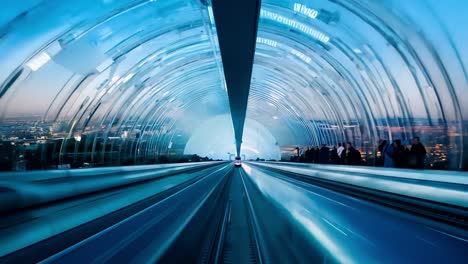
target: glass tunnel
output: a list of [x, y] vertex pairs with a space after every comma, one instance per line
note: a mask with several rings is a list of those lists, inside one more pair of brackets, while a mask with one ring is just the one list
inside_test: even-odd
[[[71, 1], [51, 0], [24, 0], [3, 2], [0, 14], [0, 140], [2, 170], [16, 170], [70, 168], [162, 163], [193, 160], [195, 154], [208, 159], [229, 159], [236, 151], [228, 91], [226, 81], [212, 1], [206, 0], [90, 0]], [[359, 150], [364, 164], [374, 165], [379, 154], [377, 147], [379, 139], [393, 140], [400, 139], [404, 145], [411, 145], [412, 137], [419, 136], [427, 150], [426, 168], [466, 170], [468, 166], [468, 106], [467, 65], [468, 61], [466, 21], [468, 2], [455, 0], [387, 0], [383, 1], [361, 0], [263, 0], [260, 7], [241, 154], [246, 159], [289, 160], [296, 150], [321, 145], [335, 146], [339, 143], [350, 142]]]
[[467, 263], [468, 243], [468, 0], [57, 0], [3, 0], [0, 6], [0, 263], [72, 264], [77, 263], [320, 263], [327, 264], [380, 263]]

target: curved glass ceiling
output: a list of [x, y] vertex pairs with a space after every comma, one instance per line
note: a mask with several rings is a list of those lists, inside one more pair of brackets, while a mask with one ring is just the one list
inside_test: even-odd
[[[150, 163], [181, 156], [193, 132], [200, 134], [200, 124], [229, 114], [229, 104], [211, 2], [207, 0], [89, 0], [72, 1], [54, 0], [24, 0], [3, 2], [0, 14], [0, 132], [2, 150], [19, 144], [15, 156], [2, 159], [14, 168], [39, 169], [66, 166], [77, 167], [89, 162], [93, 166]], [[256, 142], [260, 126], [268, 143], [268, 155], [252, 143], [246, 146], [261, 158], [276, 157], [278, 146], [283, 152], [294, 148], [351, 141], [371, 159], [379, 138], [401, 139], [407, 144], [412, 136], [420, 136], [424, 144], [430, 148], [430, 155], [449, 162], [452, 169], [467, 168], [468, 91], [467, 78], [468, 50], [464, 47], [468, 40], [466, 15], [468, 3], [456, 0], [381, 0], [263, 0], [261, 7], [245, 131], [254, 131], [243, 142]], [[230, 149], [233, 139], [225, 138]], [[208, 127], [206, 133], [218, 133]]]
[[205, 1], [155, 1], [151, 0], [117, 1], [108, 0], [107, 1], [21, 1], [17, 3], [7, 3], [0, 21], [0, 49], [3, 55], [0, 64], [0, 90], [1, 100], [0, 111], [3, 122], [15, 122], [22, 117], [36, 116], [34, 126], [43, 130], [44, 138], [64, 138], [63, 144], [54, 147], [59, 149], [58, 159], [58, 164], [69, 163], [85, 160], [95, 164], [118, 164], [141, 160], [154, 160], [163, 155], [174, 155], [184, 147], [185, 141], [200, 120], [229, 112], [225, 83], [211, 8]]
[[408, 144], [411, 136], [421, 136], [425, 145], [432, 146], [441, 143], [450, 154], [452, 168], [463, 167], [463, 147], [466, 143], [466, 126], [468, 118], [468, 106], [466, 65], [468, 52], [462, 48], [468, 37], [464, 28], [467, 24], [463, 17], [468, 8], [468, 4], [461, 1], [416, 1], [324, 0], [302, 1], [262, 0], [257, 39], [257, 44], [247, 116], [263, 123], [275, 136], [281, 146], [316, 146], [322, 144], [335, 145], [339, 142], [350, 141], [368, 154], [373, 154], [377, 142], [380, 138], [401, 139]]

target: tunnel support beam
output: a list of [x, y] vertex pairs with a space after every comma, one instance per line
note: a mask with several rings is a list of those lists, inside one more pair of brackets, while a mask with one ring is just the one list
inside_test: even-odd
[[239, 157], [241, 146], [250, 86], [255, 49], [258, 22], [261, 0], [213, 0], [213, 9], [221, 53], [229, 100], [231, 113], [235, 135], [236, 147], [237, 154]]

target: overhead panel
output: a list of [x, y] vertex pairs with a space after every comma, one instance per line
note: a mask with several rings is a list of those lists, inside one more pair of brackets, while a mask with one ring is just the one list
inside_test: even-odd
[[235, 132], [235, 136], [237, 155], [240, 155], [245, 119], [250, 86], [253, 58], [255, 50], [258, 18], [261, 0], [241, 0], [237, 1], [227, 0], [217, 0], [213, 2], [213, 9], [217, 30], [227, 88], [232, 119]]

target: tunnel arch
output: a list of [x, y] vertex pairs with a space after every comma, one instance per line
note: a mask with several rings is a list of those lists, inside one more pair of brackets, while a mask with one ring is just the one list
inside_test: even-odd
[[[157, 162], [160, 157], [180, 157], [194, 129], [201, 121], [230, 113], [227, 92], [211, 1], [85, 0], [72, 2], [27, 0], [16, 3], [4, 3], [0, 19], [0, 49], [2, 53], [0, 64], [0, 120], [2, 124], [30, 122], [29, 131], [40, 131], [37, 141], [51, 145], [37, 151], [44, 166], [50, 163], [64, 164], [84, 161], [99, 165], [133, 164]], [[468, 55], [463, 46], [468, 39], [463, 18], [468, 6], [460, 1], [390, 0], [381, 1], [361, 0], [342, 0], [298, 1], [262, 0], [247, 114], [247, 118], [264, 126], [281, 147], [298, 146], [302, 147], [350, 141], [363, 151], [367, 160], [375, 154], [375, 144], [380, 138], [409, 140], [412, 136], [421, 136], [428, 146], [443, 145], [451, 169], [466, 169], [468, 105], [466, 68]], [[21, 135], [28, 138], [31, 133], [23, 131]], [[5, 142], [11, 136], [2, 135]]]
[[[380, 138], [401, 139], [408, 144], [411, 137], [421, 136], [432, 145], [436, 143], [430, 138], [435, 135], [465, 135], [467, 109], [462, 98], [467, 89], [466, 82], [465, 60], [460, 55], [461, 44], [466, 35], [455, 38], [447, 33], [446, 23], [437, 12], [439, 4], [434, 1], [386, 1], [382, 2], [364, 1], [283, 1], [267, 0], [262, 2], [254, 67], [247, 116], [262, 122], [273, 132], [279, 123], [289, 127], [288, 138], [295, 137], [296, 130], [305, 131], [304, 136], [297, 140], [295, 144], [303, 147], [324, 144], [335, 145], [340, 142], [351, 141], [369, 156], [375, 155], [375, 145]], [[453, 149], [450, 167], [464, 167], [467, 158], [463, 156], [464, 136], [436, 139]], [[282, 117], [267, 113], [264, 109], [271, 103], [281, 110]], [[290, 145], [280, 138], [276, 133], [281, 145]], [[433, 131], [421, 131], [421, 126]], [[458, 5], [452, 1], [450, 5]], [[466, 10], [466, 6], [458, 6]]]
[[[171, 155], [174, 134], [191, 134], [191, 126], [196, 125], [199, 119], [228, 112], [227, 99], [215, 28], [208, 7], [199, 1], [140, 1], [117, 2], [111, 1], [82, 1], [74, 3], [55, 1], [35, 6], [31, 3], [11, 4], [10, 8], [26, 10], [4, 25], [6, 31], [2, 41], [4, 51], [9, 53], [2, 65], [2, 69], [11, 69], [11, 75], [1, 76], [2, 105], [0, 112], [5, 119], [21, 115], [23, 111], [36, 113], [37, 122], [51, 124], [51, 134], [62, 138], [58, 160], [60, 164], [83, 160], [103, 165], [157, 161], [158, 156]], [[41, 97], [33, 83], [39, 83], [49, 96], [41, 99], [44, 103], [30, 110], [27, 105], [16, 107], [21, 101], [34, 106], [34, 97]], [[48, 13], [51, 17], [36, 27], [37, 33], [31, 35], [32, 21]], [[29, 44], [19, 50], [13, 45], [20, 37]], [[57, 77], [58, 83], [49, 84], [48, 79]], [[84, 152], [90, 152], [86, 157], [77, 157]]]

